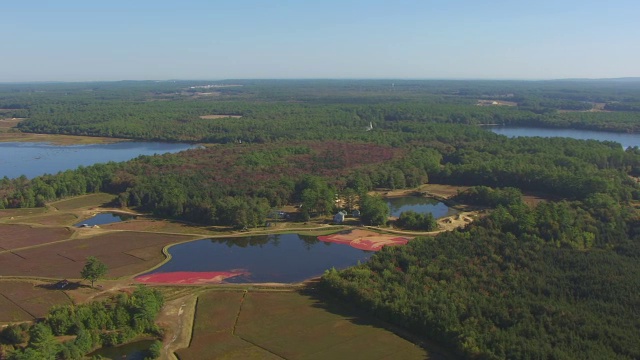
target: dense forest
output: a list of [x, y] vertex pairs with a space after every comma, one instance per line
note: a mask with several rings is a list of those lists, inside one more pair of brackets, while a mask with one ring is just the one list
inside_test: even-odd
[[[31, 325], [26, 323], [7, 326], [0, 333], [0, 358], [12, 360], [55, 359], [80, 359], [92, 351], [103, 346], [114, 346], [125, 343], [142, 334], [160, 337], [161, 331], [154, 322], [165, 300], [160, 292], [139, 286], [131, 295], [123, 293], [106, 301], [96, 302], [77, 306], [73, 305], [61, 306], [52, 308], [44, 320]], [[155, 341], [144, 359], [155, 359], [159, 357], [161, 348], [161, 341]], [[54, 337], [68, 335], [73, 339], [61, 343]]]
[[379, 317], [448, 346], [461, 356], [474, 359], [635, 359], [640, 357], [640, 318], [636, 312], [640, 307], [639, 287], [640, 283], [640, 242], [637, 214], [607, 196], [599, 194], [581, 202], [542, 203], [533, 209], [521, 203], [498, 208], [480, 222], [463, 230], [442, 234], [434, 238], [416, 239], [404, 247], [385, 248], [365, 264], [342, 271], [328, 271], [323, 278], [324, 289], [349, 302], [357, 304]]
[[[619, 143], [553, 138], [507, 138], [485, 130], [481, 124], [496, 124], [640, 132], [640, 82], [618, 80], [521, 82], [515, 81], [321, 81], [229, 80], [222, 82], [132, 82], [76, 84], [5, 84], [0, 86], [0, 107], [6, 116], [25, 117], [16, 131], [118, 137], [135, 139], [211, 143], [207, 147], [174, 154], [143, 156], [127, 162], [100, 164], [33, 178], [0, 179], [0, 208], [43, 206], [54, 199], [100, 191], [117, 194], [117, 205], [135, 208], [160, 217], [241, 228], [263, 225], [269, 213], [283, 205], [294, 204], [301, 209], [297, 222], [336, 211], [336, 194], [345, 200], [345, 211], [359, 206], [363, 224], [384, 225], [389, 211], [382, 199], [366, 194], [373, 189], [414, 188], [427, 183], [471, 186], [453, 200], [492, 208], [488, 215], [462, 229], [412, 241], [405, 247], [387, 248], [373, 256], [369, 262], [343, 271], [328, 270], [321, 283], [324, 290], [420, 336], [443, 343], [463, 357], [473, 359], [508, 359], [639, 358], [640, 318], [640, 225], [638, 219], [640, 148], [622, 148]], [[409, 212], [399, 217], [397, 225], [409, 229], [432, 230], [434, 219]], [[546, 199], [534, 207], [523, 203], [521, 194], [533, 192]], [[206, 115], [235, 115], [221, 118]]]

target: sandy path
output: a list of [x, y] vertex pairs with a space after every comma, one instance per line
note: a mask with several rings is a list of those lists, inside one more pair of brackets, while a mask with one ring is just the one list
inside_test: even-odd
[[188, 347], [191, 339], [197, 299], [197, 294], [193, 294], [170, 301], [165, 304], [156, 322], [165, 330], [165, 335], [163, 343], [163, 350], [159, 359], [168, 360], [177, 360], [175, 353], [177, 350]]

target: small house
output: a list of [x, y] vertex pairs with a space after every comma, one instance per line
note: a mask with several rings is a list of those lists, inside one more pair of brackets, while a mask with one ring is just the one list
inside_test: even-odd
[[355, 218], [359, 218], [360, 216], [360, 211], [356, 209], [357, 210], [353, 210], [352, 212], [352, 216]]
[[341, 212], [336, 213], [333, 218], [333, 222], [336, 224], [341, 224], [344, 222], [346, 214], [347, 213], [343, 211], [339, 211]]

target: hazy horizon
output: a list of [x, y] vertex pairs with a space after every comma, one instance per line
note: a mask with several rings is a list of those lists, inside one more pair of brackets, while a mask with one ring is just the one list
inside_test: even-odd
[[132, 3], [119, 0], [96, 4], [73, 0], [45, 3], [35, 0], [23, 1], [4, 5], [7, 50], [0, 61], [0, 83], [147, 80], [162, 81], [179, 80], [270, 79], [320, 79], [351, 80], [378, 79], [411, 80], [526, 80], [609, 79], [640, 77], [637, 61], [640, 57], [640, 47], [634, 46], [640, 34], [636, 19], [640, 4], [629, 0], [613, 0], [605, 6], [600, 2], [567, 0], [560, 3], [548, 0], [515, 3], [502, 0], [486, 3], [463, 0], [452, 2], [438, 1], [326, 1], [319, 3], [243, 0], [231, 2], [197, 1], [172, 2], [143, 0]]

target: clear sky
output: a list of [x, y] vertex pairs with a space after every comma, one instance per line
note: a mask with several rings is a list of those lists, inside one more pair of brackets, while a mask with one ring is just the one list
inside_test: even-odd
[[518, 79], [591, 78], [640, 76], [640, 0], [488, 0], [369, 0], [365, 1], [335, 0], [184, 0], [180, 1], [152, 0], [2, 0], [0, 29], [0, 82], [29, 81], [73, 81], [141, 79], [318, 78], [389, 78]]

